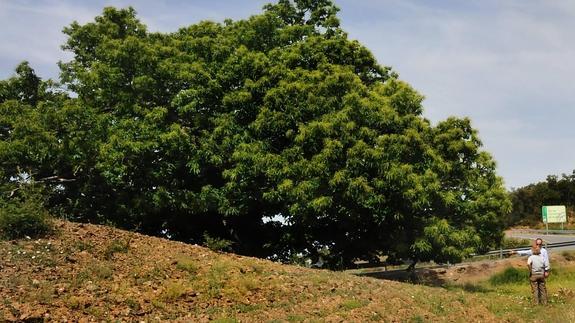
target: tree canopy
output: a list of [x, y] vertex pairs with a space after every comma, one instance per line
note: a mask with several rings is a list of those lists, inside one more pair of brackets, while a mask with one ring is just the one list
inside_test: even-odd
[[75, 22], [63, 30], [68, 38], [63, 48], [74, 55], [70, 62], [61, 62], [61, 84], [40, 80], [26, 62], [19, 66], [15, 76], [0, 83], [0, 153], [2, 181], [8, 184], [24, 173], [42, 181], [51, 189], [51, 206], [71, 219], [103, 223], [189, 242], [201, 242], [208, 237], [231, 240], [234, 252], [283, 260], [298, 254], [324, 259], [331, 267], [348, 267], [357, 259], [377, 260], [386, 255], [390, 261], [399, 259], [454, 261], [497, 245], [502, 237], [503, 216], [511, 206], [490, 154], [481, 150], [481, 141], [468, 118], [451, 118], [433, 125], [423, 117], [422, 97], [389, 68], [378, 64], [368, 49], [352, 39], [339, 27], [338, 10], [331, 0], [281, 0], [248, 19], [220, 23], [205, 21], [168, 33], [152, 33], [137, 19], [135, 9], [106, 8], [94, 21], [82, 25]]

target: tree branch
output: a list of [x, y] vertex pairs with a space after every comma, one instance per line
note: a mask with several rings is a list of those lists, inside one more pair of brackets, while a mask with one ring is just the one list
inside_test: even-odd
[[48, 176], [50, 177], [45, 177], [40, 179], [34, 180], [37, 182], [71, 182], [77, 180], [74, 178], [70, 179], [57, 176]]
[[16, 188], [10, 191], [9, 199], [10, 197], [11, 199], [16, 192], [17, 191], [21, 188], [19, 187]]

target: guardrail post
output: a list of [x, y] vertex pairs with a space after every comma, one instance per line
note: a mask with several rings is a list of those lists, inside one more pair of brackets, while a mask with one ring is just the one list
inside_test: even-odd
[[500, 247], [500, 259], [503, 259], [503, 249], [504, 248]]

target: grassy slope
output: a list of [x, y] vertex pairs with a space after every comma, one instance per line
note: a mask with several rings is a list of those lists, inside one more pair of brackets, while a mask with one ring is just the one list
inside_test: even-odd
[[[546, 282], [549, 302], [548, 306], [536, 306], [532, 305], [531, 291], [527, 279], [526, 258], [515, 259], [512, 266], [508, 266], [505, 271], [493, 275], [490, 280], [486, 280], [474, 283], [469, 283], [463, 286], [452, 286], [447, 289], [454, 291], [461, 290], [472, 291], [488, 309], [500, 319], [507, 321], [538, 322], [575, 322], [575, 253], [571, 252], [554, 253], [551, 250], [551, 262], [553, 266], [552, 275]], [[499, 282], [493, 282], [496, 278]]]
[[[229, 322], [348, 321], [362, 322], [370, 321], [411, 322], [442, 321], [487, 321], [533, 319], [535, 311], [529, 312], [527, 284], [513, 283], [495, 287], [483, 284], [469, 285], [465, 287], [436, 288], [354, 276], [348, 274], [283, 265], [263, 260], [213, 252], [201, 247], [160, 239], [100, 226], [58, 222], [59, 233], [49, 239], [0, 242], [0, 321], [43, 317], [51, 320], [118, 319], [125, 321], [214, 321]], [[570, 295], [553, 296], [555, 304], [545, 309], [545, 315], [554, 319], [575, 318], [564, 314], [572, 305]], [[549, 290], [557, 290], [551, 281]]]

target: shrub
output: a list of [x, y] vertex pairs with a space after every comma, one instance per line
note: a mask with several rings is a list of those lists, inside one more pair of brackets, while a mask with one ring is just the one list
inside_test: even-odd
[[204, 233], [204, 245], [208, 248], [214, 251], [231, 251], [231, 246], [233, 243], [232, 241], [220, 238], [214, 237], [209, 236], [206, 231], [206, 233]]
[[53, 227], [52, 220], [47, 210], [44, 206], [44, 197], [41, 191], [32, 184], [25, 184], [13, 191], [10, 197], [4, 196], [0, 197], [0, 238], [7, 239], [19, 239], [28, 236], [33, 238], [47, 235], [53, 231]]

